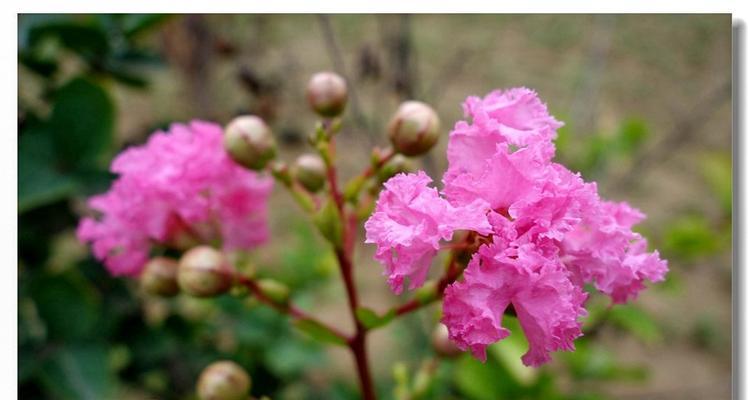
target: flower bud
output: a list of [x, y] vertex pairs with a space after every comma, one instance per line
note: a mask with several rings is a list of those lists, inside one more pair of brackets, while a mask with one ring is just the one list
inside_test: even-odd
[[326, 179], [326, 167], [322, 158], [315, 154], [305, 154], [296, 159], [294, 167], [295, 177], [302, 186], [311, 192], [316, 192], [324, 186]]
[[401, 154], [397, 154], [379, 170], [377, 178], [380, 182], [384, 182], [399, 173], [408, 172], [412, 170], [412, 166], [410, 161], [406, 157]]
[[235, 118], [225, 127], [224, 143], [224, 147], [232, 159], [236, 162], [252, 170], [259, 170], [265, 167], [268, 162], [275, 157], [276, 147], [275, 141], [272, 133], [270, 129], [261, 118], [249, 115]]
[[290, 291], [288, 287], [284, 284], [278, 281], [271, 279], [261, 279], [257, 281], [259, 287], [266, 296], [274, 302], [280, 304], [285, 304], [288, 300]]
[[198, 397], [202, 400], [243, 400], [247, 398], [251, 385], [251, 379], [247, 372], [240, 366], [232, 361], [225, 360], [212, 363], [202, 371], [198, 380], [197, 387]]
[[423, 154], [432, 148], [436, 143], [439, 137], [439, 128], [440, 124], [438, 116], [432, 108], [426, 104], [418, 101], [407, 101], [402, 103], [389, 123], [388, 130], [390, 140], [397, 152], [407, 156], [415, 156]]
[[143, 289], [148, 293], [155, 295], [167, 297], [174, 296], [179, 293], [179, 287], [177, 280], [178, 265], [177, 261], [170, 258], [162, 257], [155, 257], [146, 264], [140, 278], [140, 282]]
[[198, 246], [184, 253], [179, 263], [178, 276], [178, 282], [181, 289], [185, 292], [193, 296], [200, 297], [208, 297], [218, 295], [224, 293], [229, 290], [232, 284], [232, 272], [225, 255], [221, 252], [209, 246]]
[[440, 323], [439, 323], [434, 330], [432, 334], [432, 344], [437, 354], [438, 354], [444, 357], [455, 357], [461, 354], [463, 352], [448, 338], [448, 330], [446, 326]]
[[330, 72], [321, 72], [313, 75], [307, 86], [306, 93], [307, 99], [313, 110], [321, 116], [330, 118], [340, 115], [343, 111], [346, 105], [347, 97], [347, 86], [345, 80], [337, 74]]

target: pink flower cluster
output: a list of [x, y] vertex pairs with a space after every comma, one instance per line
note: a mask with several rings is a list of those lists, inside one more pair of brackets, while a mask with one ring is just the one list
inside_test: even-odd
[[92, 243], [94, 255], [105, 263], [112, 275], [137, 275], [149, 257], [152, 244], [157, 244], [176, 247], [193, 244], [220, 241], [226, 249], [251, 248], [267, 240], [268, 234], [266, 205], [272, 188], [272, 179], [260, 176], [239, 166], [228, 157], [222, 145], [222, 128], [216, 124], [196, 121], [187, 124], [173, 124], [168, 132], [158, 132], [152, 135], [144, 146], [131, 147], [116, 157], [111, 166], [111, 171], [119, 175], [108, 192], [91, 198], [88, 205], [100, 213], [100, 218], [83, 218], [77, 232], [80, 241]]
[[500, 324], [504, 314], [511, 305], [531, 346], [522, 359], [526, 365], [535, 366], [548, 362], [552, 351], [574, 349], [573, 340], [581, 335], [580, 318], [586, 315], [584, 284], [589, 283], [619, 304], [632, 299], [644, 288], [644, 281], [658, 282], [664, 279], [668, 264], [655, 252], [648, 253], [646, 240], [630, 229], [645, 216], [625, 203], [612, 203], [599, 198], [595, 183], [585, 183], [581, 176], [554, 162], [556, 131], [562, 124], [551, 116], [535, 92], [524, 88], [495, 91], [483, 98], [469, 97], [463, 109], [473, 122], [459, 121], [450, 134], [447, 153], [449, 165], [443, 178], [444, 188], [441, 195], [427, 184], [431, 181], [423, 172], [397, 175], [385, 184], [374, 213], [366, 223], [367, 243], [377, 244], [376, 259], [383, 263], [392, 289], [400, 294], [404, 279], [409, 279], [411, 289], [422, 286], [431, 262], [444, 240], [450, 240], [455, 230], [469, 230], [480, 236], [483, 243], [473, 255], [464, 272], [463, 279], [448, 286], [444, 293], [443, 322], [448, 328], [450, 338], [463, 350], [470, 349], [476, 357], [485, 360], [487, 346], [507, 336], [510, 332]]

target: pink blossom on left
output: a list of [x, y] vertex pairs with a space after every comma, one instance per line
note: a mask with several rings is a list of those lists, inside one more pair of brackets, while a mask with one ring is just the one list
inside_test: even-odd
[[200, 121], [194, 121], [188, 124], [173, 124], [167, 132], [160, 131], [153, 134], [145, 145], [128, 148], [116, 157], [111, 166], [111, 171], [119, 175], [108, 192], [92, 197], [87, 204], [100, 215], [81, 219], [77, 233], [81, 242], [91, 243], [94, 255], [105, 264], [112, 275], [136, 275], [140, 273], [150, 254], [151, 247], [155, 244], [173, 247], [189, 244], [220, 242], [226, 250], [247, 249], [260, 245], [268, 239], [267, 202], [273, 186], [272, 179], [241, 167], [229, 158], [223, 147], [222, 128], [217, 124]]

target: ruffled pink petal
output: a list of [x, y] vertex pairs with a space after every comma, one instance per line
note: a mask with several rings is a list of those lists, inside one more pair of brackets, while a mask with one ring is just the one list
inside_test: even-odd
[[486, 216], [488, 206], [486, 202], [478, 200], [461, 207], [454, 207], [435, 190], [427, 185], [432, 181], [424, 172], [420, 171], [416, 174], [399, 174], [387, 181], [384, 189], [381, 193], [374, 212], [365, 224], [366, 234], [366, 243], [373, 243], [377, 245], [376, 259], [383, 264], [391, 287], [397, 293], [401, 293], [405, 279], [410, 278], [410, 289], [420, 287], [426, 278], [431, 261], [439, 248], [441, 240], [451, 240], [454, 230], [472, 230], [486, 234], [492, 230]]
[[522, 359], [526, 366], [537, 366], [550, 360], [550, 351], [573, 350], [573, 340], [581, 334], [579, 318], [587, 314], [582, 305], [587, 296], [579, 288], [571, 283], [564, 268], [539, 254], [522, 247], [513, 252], [505, 251], [496, 253], [496, 248], [484, 245], [480, 252], [473, 257], [464, 274], [464, 280], [450, 285], [445, 292], [442, 322], [448, 327], [451, 339], [463, 350], [470, 349], [477, 358], [485, 361], [485, 347], [507, 336], [509, 332], [500, 325], [503, 315], [509, 304], [513, 305], [530, 347]]

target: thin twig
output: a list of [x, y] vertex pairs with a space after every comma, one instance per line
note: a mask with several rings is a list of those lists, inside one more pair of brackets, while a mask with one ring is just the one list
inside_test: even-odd
[[350, 340], [350, 337], [334, 327], [324, 323], [298, 308], [289, 302], [281, 303], [274, 301], [271, 297], [267, 295], [255, 280], [240, 274], [236, 274], [235, 280], [250, 291], [259, 301], [273, 308], [277, 311], [298, 320], [307, 320], [325, 328], [336, 336], [345, 341]]

